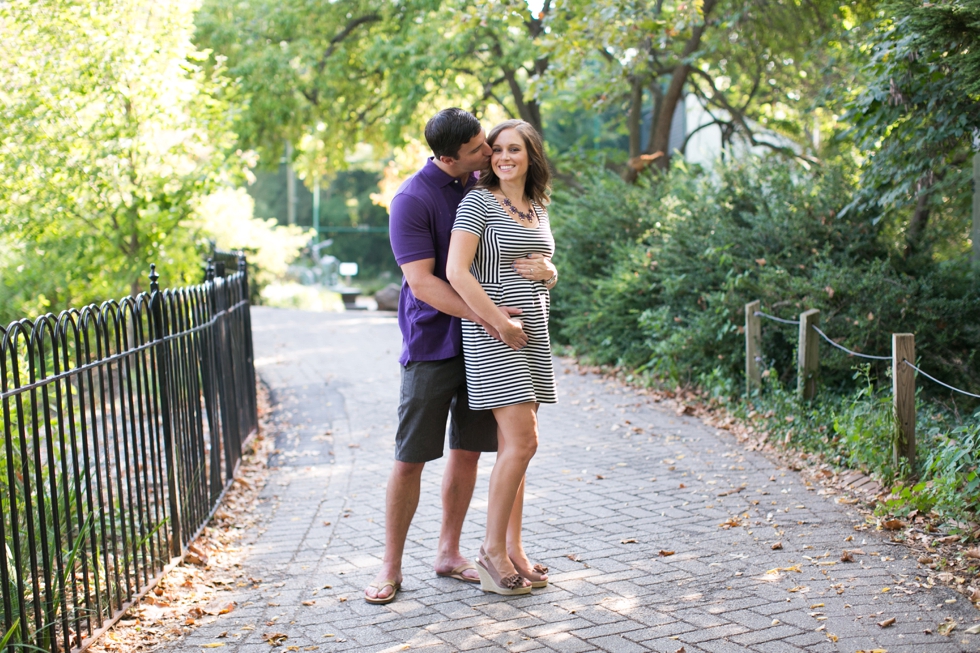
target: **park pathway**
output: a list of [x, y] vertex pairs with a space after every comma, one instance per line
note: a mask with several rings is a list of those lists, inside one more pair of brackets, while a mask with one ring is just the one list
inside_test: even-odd
[[[507, 598], [484, 594], [476, 586], [434, 576], [431, 565], [439, 528], [442, 461], [431, 463], [423, 475], [423, 498], [407, 543], [404, 586], [396, 602], [383, 607], [364, 603], [361, 592], [375, 574], [383, 552], [384, 488], [391, 465], [398, 393], [400, 336], [394, 316], [370, 311], [332, 314], [253, 308], [256, 369], [272, 390], [278, 432], [272, 472], [259, 505], [261, 527], [249, 536], [242, 552], [243, 570], [252, 583], [231, 591], [236, 610], [203, 624], [171, 650], [204, 651], [209, 643], [223, 643], [222, 651], [517, 651], [706, 652], [872, 651], [931, 653], [980, 650], [980, 636], [964, 633], [980, 616], [965, 598], [948, 589], [918, 587], [926, 576], [906, 550], [876, 532], [853, 530], [864, 519], [850, 507], [807, 487], [798, 475], [740, 447], [729, 433], [713, 429], [611, 379], [579, 373], [565, 361], [557, 361], [560, 404], [541, 408], [541, 446], [528, 474], [525, 539], [530, 557], [551, 567], [551, 585], [526, 597]], [[492, 456], [484, 456], [474, 500], [463, 535], [464, 553], [473, 554], [480, 544]], [[849, 564], [838, 561], [843, 547], [866, 551]], [[948, 637], [936, 632], [947, 617], [959, 623]], [[274, 632], [286, 636], [275, 649], [264, 638]], [[896, 623], [884, 629], [877, 624], [892, 617]]]

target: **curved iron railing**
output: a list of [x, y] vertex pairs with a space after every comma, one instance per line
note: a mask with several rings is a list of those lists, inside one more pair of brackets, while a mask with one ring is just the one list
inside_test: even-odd
[[225, 277], [210, 264], [203, 285], [162, 291], [152, 265], [150, 293], [0, 326], [0, 541], [1, 643], [9, 650], [42, 650], [56, 653], [87, 648], [164, 574], [201, 530], [233, 478], [245, 442], [258, 428], [247, 270], [244, 255], [237, 256], [237, 270]]

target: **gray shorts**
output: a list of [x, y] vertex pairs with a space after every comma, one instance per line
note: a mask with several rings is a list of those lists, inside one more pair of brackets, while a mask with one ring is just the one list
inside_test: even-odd
[[411, 361], [402, 368], [401, 379], [400, 404], [398, 409], [399, 423], [396, 435], [396, 460], [409, 463], [422, 463], [437, 459], [443, 456], [447, 417], [451, 417], [449, 429], [450, 448], [472, 451], [489, 452], [497, 450], [496, 423], [491, 410], [475, 411], [470, 409], [466, 389], [463, 355], [450, 359], [435, 361]]

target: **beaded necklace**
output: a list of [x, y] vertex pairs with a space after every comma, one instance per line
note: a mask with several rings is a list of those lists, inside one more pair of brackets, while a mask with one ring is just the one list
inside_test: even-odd
[[533, 207], [531, 207], [530, 211], [526, 213], [521, 211], [512, 203], [510, 199], [505, 196], [502, 201], [505, 207], [522, 222], [526, 221], [530, 225], [532, 223], [535, 217]]

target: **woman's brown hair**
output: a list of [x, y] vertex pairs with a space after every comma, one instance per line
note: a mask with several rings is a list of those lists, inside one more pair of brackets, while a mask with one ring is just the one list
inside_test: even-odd
[[[487, 143], [492, 147], [500, 133], [508, 129], [514, 129], [522, 137], [528, 157], [528, 167], [526, 176], [524, 193], [526, 197], [543, 206], [550, 204], [550, 169], [544, 153], [543, 143], [539, 134], [527, 121], [512, 119], [503, 122], [492, 128], [487, 138]], [[493, 190], [499, 188], [500, 181], [491, 166], [486, 170], [482, 171], [476, 187]]]

